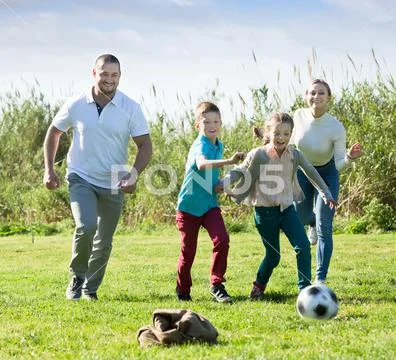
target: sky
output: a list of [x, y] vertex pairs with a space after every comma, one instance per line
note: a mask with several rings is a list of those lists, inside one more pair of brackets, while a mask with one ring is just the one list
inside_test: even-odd
[[0, 0], [0, 75], [2, 79], [1, 95], [15, 88], [22, 92], [38, 81], [41, 90], [50, 102], [62, 102], [69, 96], [83, 92], [92, 84], [92, 69], [95, 59], [103, 53], [112, 53], [120, 59], [122, 74], [119, 89], [142, 104], [147, 117], [152, 121], [158, 112], [166, 112], [170, 117], [176, 116], [202, 100], [206, 100], [213, 88], [220, 96], [219, 104], [226, 121], [233, 121], [242, 110], [247, 115], [252, 109], [251, 89], [266, 86], [279, 95], [286, 110], [295, 94], [302, 94], [311, 77], [325, 78], [336, 93], [341, 87], [350, 85], [351, 81], [371, 80], [375, 77], [378, 63], [385, 74], [396, 75], [396, 0], [281, 0], [275, 1], [253, 0], [64, 0]]

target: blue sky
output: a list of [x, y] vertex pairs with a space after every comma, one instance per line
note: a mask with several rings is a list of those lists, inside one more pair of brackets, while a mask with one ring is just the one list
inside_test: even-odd
[[[194, 104], [219, 82], [219, 91], [226, 94], [220, 105], [229, 118], [241, 108], [238, 93], [247, 101], [247, 113], [251, 110], [250, 89], [265, 84], [281, 95], [286, 108], [290, 92], [302, 93], [310, 77], [307, 64], [309, 59], [314, 77], [326, 77], [335, 91], [350, 82], [352, 77], [356, 80], [372, 79], [375, 75], [376, 65], [372, 55], [372, 47], [384, 73], [396, 74], [396, 49], [394, 42], [396, 31], [396, 0], [318, 0], [314, 1], [214, 0], [115, 0], [111, 2], [100, 0], [0, 0], [0, 44], [2, 50], [0, 69], [3, 85], [0, 94], [15, 86], [23, 90], [21, 79], [32, 84], [38, 80], [44, 93], [52, 101], [59, 101], [72, 94], [80, 92], [91, 85], [91, 68], [96, 57], [103, 53], [113, 53], [121, 60], [122, 74], [120, 89], [139, 101], [144, 98], [146, 116], [153, 118], [155, 111], [164, 109], [169, 115], [181, 111], [178, 97]], [[347, 54], [354, 60], [357, 71], [348, 59]], [[234, 109], [229, 108], [230, 99], [234, 100]], [[155, 99], [152, 90], [153, 84], [157, 90]]]

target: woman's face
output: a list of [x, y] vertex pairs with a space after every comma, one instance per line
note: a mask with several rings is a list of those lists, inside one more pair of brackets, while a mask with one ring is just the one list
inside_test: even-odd
[[314, 84], [312, 84], [309, 88], [306, 93], [306, 101], [310, 108], [316, 112], [321, 112], [325, 113], [327, 110], [328, 104], [330, 100], [330, 96], [327, 89], [325, 85], [318, 83]]

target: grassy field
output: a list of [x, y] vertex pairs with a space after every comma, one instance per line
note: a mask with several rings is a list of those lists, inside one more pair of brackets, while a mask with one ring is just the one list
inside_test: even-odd
[[[328, 284], [336, 293], [340, 301], [340, 308], [337, 318], [329, 321], [305, 321], [296, 316], [295, 305], [297, 294], [295, 261], [293, 252], [286, 239], [282, 238], [282, 259], [272, 278], [263, 301], [251, 302], [247, 299], [263, 250], [259, 237], [253, 233], [232, 235], [227, 278], [227, 288], [234, 299], [234, 305], [217, 304], [211, 299], [208, 289], [209, 264], [211, 246], [206, 234], [202, 233], [193, 272], [194, 285], [192, 291], [193, 303], [179, 303], [175, 297], [175, 271], [179, 244], [177, 230], [152, 235], [116, 236], [112, 255], [104, 282], [99, 292], [100, 301], [95, 303], [86, 301], [72, 302], [65, 300], [64, 294], [68, 279], [67, 269], [71, 248], [71, 235], [35, 238], [34, 245], [30, 236], [0, 237], [0, 358], [81, 359], [328, 359], [396, 359], [396, 287], [395, 234], [377, 235], [335, 235], [335, 246]], [[152, 312], [159, 308], [182, 308], [186, 306], [208, 318], [220, 332], [219, 343], [215, 346], [191, 344], [166, 348], [157, 347], [141, 350], [136, 338], [138, 328], [151, 322]]]

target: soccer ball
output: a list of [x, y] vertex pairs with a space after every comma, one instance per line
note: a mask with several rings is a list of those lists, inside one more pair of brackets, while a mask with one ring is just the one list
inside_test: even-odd
[[324, 285], [313, 285], [306, 287], [299, 293], [296, 304], [297, 311], [299, 315], [303, 318], [308, 318], [320, 320], [330, 319], [335, 317], [337, 313], [338, 309], [338, 301], [336, 296], [334, 292], [329, 288]]

